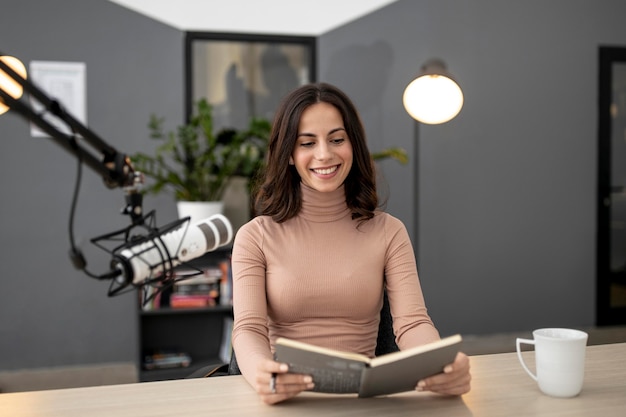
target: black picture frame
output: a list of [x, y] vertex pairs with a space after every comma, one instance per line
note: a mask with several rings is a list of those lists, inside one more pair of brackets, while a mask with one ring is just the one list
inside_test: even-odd
[[226, 128], [244, 129], [252, 117], [261, 117], [271, 121], [276, 108], [281, 98], [289, 91], [301, 85], [317, 81], [316, 60], [316, 38], [303, 36], [265, 35], [204, 32], [187, 32], [185, 36], [185, 113], [188, 121], [192, 114], [196, 103], [201, 98], [206, 98], [213, 107], [215, 129]]

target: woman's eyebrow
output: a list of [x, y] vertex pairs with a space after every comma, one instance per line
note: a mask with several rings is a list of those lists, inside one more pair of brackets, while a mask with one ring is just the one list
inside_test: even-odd
[[[301, 136], [308, 137], [316, 137], [316, 135], [312, 133], [305, 132], [302, 132], [298, 133], [297, 137], [303, 137]], [[328, 135], [331, 135], [339, 131], [345, 131], [345, 128], [343, 127], [336, 127], [338, 128], [331, 129], [328, 133]]]
[[335, 133], [339, 131], [345, 131], [345, 128], [343, 127], [336, 127], [338, 128], [333, 129], [328, 133], [329, 135]]
[[[328, 132], [328, 136], [332, 135], [334, 133], [341, 132], [341, 131], [345, 132], [347, 130], [343, 127], [337, 127], [333, 129], [332, 129]], [[304, 136], [305, 137], [312, 138], [316, 137], [316, 135], [312, 133], [306, 132], [299, 132], [297, 138]]]

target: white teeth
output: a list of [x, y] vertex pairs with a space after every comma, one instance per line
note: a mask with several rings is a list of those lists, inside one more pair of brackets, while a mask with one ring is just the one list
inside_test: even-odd
[[321, 175], [327, 175], [332, 173], [336, 171], [337, 170], [337, 166], [334, 166], [334, 167], [322, 169], [313, 169], [314, 172]]

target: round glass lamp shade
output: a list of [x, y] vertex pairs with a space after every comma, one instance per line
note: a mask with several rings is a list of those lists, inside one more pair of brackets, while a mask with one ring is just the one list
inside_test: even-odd
[[406, 88], [403, 95], [403, 103], [405, 108], [409, 115], [420, 122], [427, 124], [438, 124], [447, 122], [456, 116], [460, 111], [463, 105], [464, 100], [462, 90], [456, 82], [447, 76], [439, 74], [427, 74], [420, 76], [411, 82]]
[[[22, 95], [23, 91], [23, 87], [16, 82], [1, 69], [0, 70], [0, 89], [15, 99], [19, 99]], [[9, 56], [0, 56], [0, 60], [17, 73], [23, 78], [26, 79], [26, 69], [22, 62], [16, 58]], [[10, 109], [6, 106], [0, 97], [0, 114], [3, 114]]]

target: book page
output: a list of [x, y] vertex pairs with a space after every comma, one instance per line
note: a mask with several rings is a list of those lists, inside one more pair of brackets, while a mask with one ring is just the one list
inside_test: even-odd
[[[389, 354], [378, 358], [383, 360], [377, 362], [376, 366], [372, 366], [364, 370], [361, 387], [359, 393], [359, 397], [367, 397], [390, 394], [414, 390], [419, 380], [442, 372], [444, 367], [453, 362], [461, 346], [461, 336], [455, 336], [421, 347], [424, 349], [411, 349], [404, 351], [404, 355]], [[392, 355], [395, 359], [390, 360], [386, 357]]]
[[440, 340], [412, 348], [391, 353], [371, 359], [370, 364], [373, 367], [378, 366], [405, 358], [423, 353], [429, 351], [437, 349], [453, 344], [460, 343], [462, 339], [460, 335], [453, 335]]
[[369, 363], [371, 359], [365, 355], [332, 349], [318, 346], [307, 343], [279, 337], [276, 341], [276, 345], [288, 346], [294, 348], [306, 351], [315, 352], [345, 359]]

